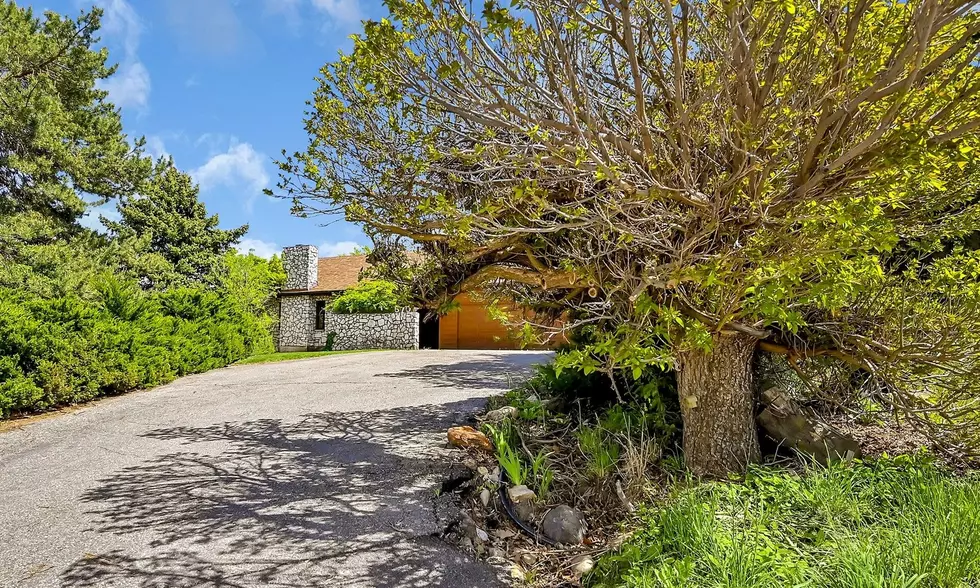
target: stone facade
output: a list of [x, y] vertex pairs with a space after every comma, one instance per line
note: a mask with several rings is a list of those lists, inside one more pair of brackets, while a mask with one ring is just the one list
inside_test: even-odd
[[[313, 245], [297, 245], [283, 249], [283, 262], [287, 277], [283, 294], [279, 297], [277, 335], [277, 347], [279, 351], [316, 350], [323, 349], [327, 343], [330, 333], [335, 333], [332, 348], [336, 350], [371, 349], [419, 349], [419, 321], [417, 312], [410, 310], [379, 314], [343, 314], [325, 313], [323, 329], [316, 329], [316, 304], [322, 301], [327, 308], [337, 292], [326, 292], [327, 288], [321, 288], [321, 292], [303, 293], [318, 286], [319, 270], [318, 249]], [[331, 283], [326, 279], [324, 286]]]
[[318, 248], [311, 245], [297, 245], [284, 248], [282, 257], [286, 276], [285, 290], [308, 290], [317, 286], [318, 282]]
[[366, 314], [339, 314], [327, 312], [324, 317], [324, 326], [322, 330], [315, 329], [315, 302], [323, 300], [329, 305], [329, 295], [290, 295], [281, 297], [279, 330], [280, 336], [278, 347], [280, 351], [315, 350], [324, 349], [329, 333], [336, 333], [332, 349], [337, 350], [368, 349], [419, 349], [419, 317], [415, 310], [406, 310], [390, 313]]
[[312, 346], [312, 334], [314, 330], [314, 297], [309, 295], [293, 295], [280, 297], [279, 333], [280, 337], [277, 347], [281, 351], [287, 351], [306, 350]]
[[332, 349], [337, 350], [370, 349], [419, 349], [419, 314], [411, 309], [390, 313], [364, 314], [347, 314], [325, 313], [325, 328], [320, 331], [313, 330], [313, 345], [321, 347], [326, 344], [329, 333], [336, 333]]

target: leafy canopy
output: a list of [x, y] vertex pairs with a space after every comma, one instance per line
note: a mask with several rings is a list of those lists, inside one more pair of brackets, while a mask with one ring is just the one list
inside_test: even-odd
[[787, 357], [800, 372], [833, 361], [845, 374], [859, 369], [898, 406], [930, 428], [980, 420], [971, 403], [980, 385], [977, 359], [979, 254], [962, 245], [978, 214], [974, 161], [980, 142], [980, 77], [977, 66], [980, 14], [972, 1], [720, 1], [517, 0], [509, 8], [491, 0], [481, 5], [425, 0], [387, 0], [390, 17], [366, 24], [350, 53], [323, 67], [307, 123], [309, 148], [282, 161], [280, 190], [302, 215], [341, 210], [374, 233], [401, 236], [418, 244], [439, 265], [444, 293], [468, 283], [519, 294], [570, 318], [563, 327], [591, 330], [591, 342], [570, 359], [633, 368], [672, 365], [683, 350], [708, 349], [715, 333], [737, 333]]
[[4, 0], [0, 5], [0, 103], [3, 107], [0, 111], [0, 214], [29, 211], [53, 217], [65, 222], [73, 221], [84, 212], [86, 198], [98, 204], [110, 198], [133, 193], [149, 170], [150, 161], [141, 156], [142, 140], [131, 146], [123, 133], [119, 112], [106, 100], [107, 92], [96, 87], [96, 82], [110, 76], [116, 68], [106, 66], [108, 51], [92, 49], [102, 13], [96, 8], [73, 20], [52, 12], [46, 13], [43, 21], [10, 0]]

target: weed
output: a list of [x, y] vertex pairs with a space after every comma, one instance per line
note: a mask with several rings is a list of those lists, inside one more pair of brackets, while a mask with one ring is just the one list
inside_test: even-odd
[[592, 580], [595, 585], [629, 587], [788, 586], [881, 588], [892, 587], [950, 588], [977, 584], [980, 579], [980, 479], [956, 478], [921, 458], [889, 458], [867, 463], [849, 462], [811, 471], [804, 475], [762, 467], [752, 469], [742, 484], [714, 483], [679, 490], [665, 505], [642, 512], [645, 526], [623, 549], [602, 559]]
[[532, 459], [531, 466], [532, 477], [536, 487], [537, 496], [543, 499], [547, 497], [549, 490], [554, 478], [554, 472], [548, 461], [548, 454], [543, 451], [539, 451], [537, 455]]
[[600, 427], [583, 426], [576, 434], [580, 449], [585, 457], [589, 475], [597, 479], [602, 479], [609, 475], [616, 466], [620, 456], [620, 447], [611, 437], [609, 432]]
[[511, 442], [516, 435], [509, 423], [505, 422], [498, 428], [488, 424], [486, 427], [492, 437], [499, 465], [506, 474], [510, 483], [518, 485], [525, 484], [527, 471], [521, 459], [519, 449]]

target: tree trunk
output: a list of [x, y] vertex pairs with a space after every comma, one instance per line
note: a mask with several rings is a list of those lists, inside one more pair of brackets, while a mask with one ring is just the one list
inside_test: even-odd
[[729, 473], [745, 471], [747, 464], [758, 460], [760, 455], [759, 444], [754, 412], [755, 407], [752, 362], [758, 340], [743, 334], [715, 334], [711, 352], [689, 351], [680, 353], [677, 370], [677, 382], [683, 421], [683, 448], [687, 467], [697, 476], [722, 477]]

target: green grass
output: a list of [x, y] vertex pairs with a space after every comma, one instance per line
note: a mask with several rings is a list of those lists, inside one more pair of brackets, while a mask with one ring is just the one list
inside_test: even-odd
[[235, 363], [234, 365], [242, 365], [285, 361], [342, 354], [365, 352], [371, 350], [351, 350], [349, 351], [321, 351], [299, 352], [285, 352], [262, 354], [252, 356]]
[[712, 483], [680, 490], [666, 504], [643, 512], [644, 528], [619, 551], [603, 557], [590, 581], [595, 586], [622, 586], [631, 588], [712, 587], [749, 588], [783, 586], [822, 588], [963, 587], [980, 585], [980, 479], [976, 476], [956, 478], [920, 458], [905, 457], [837, 465], [802, 475], [761, 467], [751, 471], [743, 483]]

